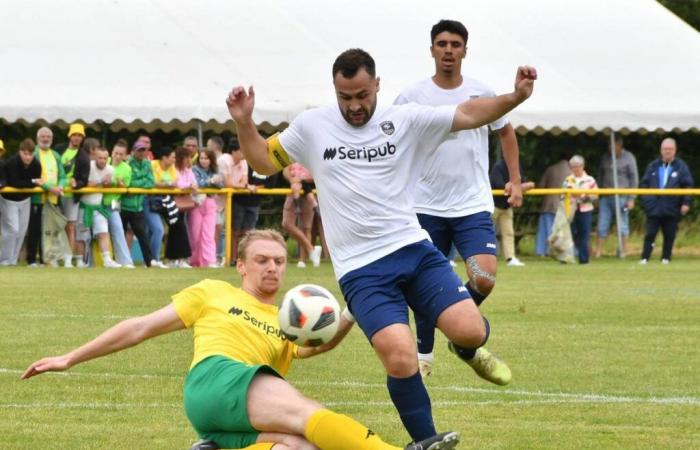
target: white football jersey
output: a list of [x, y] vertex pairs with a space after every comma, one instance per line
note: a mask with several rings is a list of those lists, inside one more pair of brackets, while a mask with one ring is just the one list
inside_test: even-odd
[[[414, 190], [415, 204], [415, 212], [443, 217], [460, 217], [484, 211], [492, 213], [494, 208], [489, 179], [489, 150], [488, 137], [489, 129], [498, 130], [507, 125], [508, 121], [504, 116], [487, 126], [453, 133], [453, 138], [443, 142], [435, 152], [423, 152], [427, 156], [422, 163], [422, 171]], [[492, 89], [478, 81], [464, 76], [462, 85], [457, 88], [446, 90], [436, 85], [431, 78], [424, 79], [403, 91], [395, 101], [396, 104], [415, 103], [434, 106], [458, 104], [471, 98], [482, 97], [490, 97], [495, 95]]]
[[317, 187], [325, 234], [337, 279], [353, 270], [364, 266], [409, 244], [428, 239], [427, 233], [419, 226], [413, 208], [413, 186], [419, 174], [417, 153], [424, 149], [433, 149], [449, 137], [456, 106], [433, 107], [413, 104], [401, 106], [378, 107], [369, 122], [361, 127], [354, 127], [347, 123], [336, 105], [309, 110], [299, 115], [279, 137], [279, 142], [291, 159], [299, 162], [311, 171]]

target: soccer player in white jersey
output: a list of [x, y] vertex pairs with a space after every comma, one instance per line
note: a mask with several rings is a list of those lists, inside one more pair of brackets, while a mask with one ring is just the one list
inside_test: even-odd
[[414, 203], [410, 187], [418, 174], [418, 156], [429, 149], [435, 149], [455, 131], [483, 126], [511, 110], [530, 96], [536, 77], [536, 69], [525, 66], [517, 68], [514, 92], [496, 97], [468, 99], [458, 104], [435, 107], [418, 105], [376, 106], [379, 83], [373, 58], [362, 49], [351, 49], [340, 54], [333, 65], [332, 74], [338, 104], [302, 112], [281, 134], [266, 141], [260, 135], [252, 118], [255, 96], [252, 88], [235, 87], [226, 99], [229, 111], [236, 124], [239, 141], [247, 161], [260, 173], [271, 175], [296, 160], [310, 170], [316, 182], [328, 245], [336, 276], [349, 308], [386, 369], [388, 391], [405, 427], [416, 442], [435, 434], [429, 396], [419, 373], [415, 342], [408, 324], [409, 307], [438, 327], [457, 348], [479, 348], [488, 339], [489, 327], [446, 258], [432, 245], [426, 232], [420, 226], [413, 210]]
[[[459, 131], [426, 157], [414, 188], [415, 208], [420, 224], [429, 234], [435, 246], [447, 257], [453, 242], [464, 261], [469, 280], [465, 286], [478, 307], [490, 293], [496, 282], [496, 237], [491, 216], [494, 210], [489, 179], [489, 129], [498, 136], [510, 176], [510, 182], [506, 189], [511, 206], [521, 206], [522, 200], [518, 145], [514, 129], [504, 116], [484, 126], [475, 129]], [[431, 28], [431, 54], [435, 62], [435, 74], [407, 88], [395, 100], [396, 104], [415, 103], [434, 106], [454, 104], [468, 98], [491, 97], [495, 95], [492, 89], [477, 80], [462, 75], [461, 66], [467, 52], [468, 31], [461, 22], [449, 20], [441, 20]], [[450, 344], [450, 349], [471, 366], [479, 376], [499, 385], [509, 384], [511, 373], [507, 365], [483, 347], [459, 350]], [[419, 368], [422, 376], [429, 376], [432, 371], [434, 339], [434, 325], [416, 314]]]

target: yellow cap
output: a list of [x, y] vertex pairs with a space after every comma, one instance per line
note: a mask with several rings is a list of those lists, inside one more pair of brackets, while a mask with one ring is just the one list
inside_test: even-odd
[[69, 137], [75, 134], [77, 134], [81, 135], [85, 138], [85, 132], [84, 125], [83, 125], [79, 123], [74, 123], [72, 124], [71, 124], [69, 129], [68, 136]]

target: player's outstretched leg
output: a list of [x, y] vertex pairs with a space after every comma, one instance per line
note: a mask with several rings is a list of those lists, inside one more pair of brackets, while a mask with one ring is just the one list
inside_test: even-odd
[[449, 450], [455, 448], [459, 441], [459, 433], [455, 432], [443, 432], [421, 441], [408, 444], [403, 450]]

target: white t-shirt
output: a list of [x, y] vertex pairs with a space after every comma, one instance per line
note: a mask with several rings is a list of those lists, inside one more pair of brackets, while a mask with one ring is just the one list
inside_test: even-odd
[[[104, 169], [98, 169], [94, 160], [90, 162], [90, 168], [88, 180], [89, 183], [98, 183], [98, 187], [102, 187], [101, 184], [105, 176], [110, 175], [113, 179], [114, 175], [114, 168], [109, 164], [106, 165]], [[96, 193], [94, 194], [86, 194], [81, 197], [81, 202], [90, 205], [100, 205], [102, 201], [103, 193]], [[104, 186], [108, 188], [113, 186]]]
[[338, 280], [348, 272], [366, 265], [405, 246], [428, 238], [427, 234], [419, 225], [413, 209], [412, 185], [418, 176], [417, 155], [421, 149], [435, 148], [449, 136], [455, 112], [455, 106], [430, 107], [412, 104], [403, 106], [378, 107], [368, 123], [358, 128], [348, 125], [336, 105], [309, 110], [299, 115], [279, 137], [280, 143], [292, 160], [298, 161], [311, 171], [317, 187], [326, 238]]
[[[226, 153], [222, 153], [217, 159], [217, 166], [218, 174], [222, 175], [223, 180], [225, 180], [232, 175], [233, 167], [234, 163], [233, 158], [230, 154]], [[217, 211], [222, 212], [225, 208], [225, 204], [226, 196], [222, 194], [223, 195], [217, 195], [215, 199], [217, 206]]]
[[[414, 190], [415, 204], [415, 212], [443, 217], [460, 217], [484, 211], [492, 213], [494, 208], [489, 179], [489, 152], [488, 135], [489, 129], [498, 130], [507, 125], [508, 121], [504, 116], [486, 126], [471, 130], [465, 130], [454, 133], [454, 137], [442, 143], [434, 153], [425, 152], [428, 156], [421, 164], [423, 169]], [[434, 106], [458, 104], [470, 98], [495, 96], [494, 91], [479, 81], [463, 76], [463, 83], [458, 88], [447, 90], [436, 85], [431, 78], [424, 79], [403, 91], [395, 100], [395, 104], [415, 103]]]

